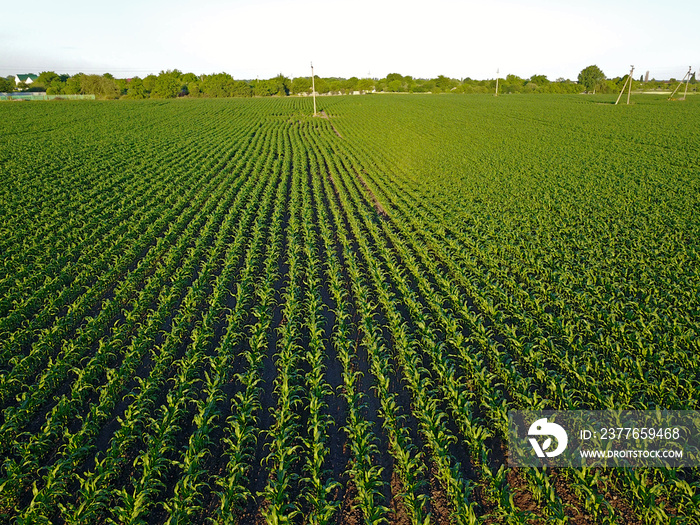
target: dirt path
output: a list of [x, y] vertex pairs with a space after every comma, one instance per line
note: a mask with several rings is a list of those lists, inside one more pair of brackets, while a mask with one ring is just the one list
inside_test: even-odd
[[339, 138], [343, 138], [342, 136], [334, 126], [331, 121], [329, 115], [323, 110], [321, 110], [318, 114], [319, 116], [328, 120], [331, 127], [335, 133]]
[[386, 220], [389, 217], [385, 209], [377, 198], [373, 191], [368, 185], [364, 179], [361, 173], [355, 172], [357, 176], [361, 183], [368, 192], [375, 208], [379, 216]]

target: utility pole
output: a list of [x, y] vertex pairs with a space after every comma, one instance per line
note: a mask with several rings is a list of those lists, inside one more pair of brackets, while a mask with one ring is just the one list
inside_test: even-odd
[[629, 82], [629, 87], [627, 99], [627, 105], [631, 104], [630, 103], [631, 91], [632, 90], [633, 76], [634, 66], [632, 65], [628, 80]]
[[496, 87], [495, 95], [497, 98], [498, 94], [498, 89], [499, 73], [499, 69], [497, 69]]
[[689, 81], [692, 75], [692, 66], [689, 66], [689, 70], [678, 85], [669, 98], [669, 100], [673, 98], [674, 95], [679, 88], [683, 83], [685, 81], [686, 86], [685, 87], [684, 97], [678, 100], [685, 100], [687, 93]]
[[317, 116], [316, 97], [315, 87], [314, 74], [313, 64], [311, 61], [312, 82], [312, 91], [313, 101], [314, 111], [313, 116], [315, 117]]
[[691, 72], [692, 66], [689, 66], [689, 70], [687, 74], [687, 76], [684, 94], [682, 101], [683, 100], [687, 99], [686, 98], [689, 82], [690, 79], [692, 74]]
[[632, 64], [631, 69], [629, 75], [615, 103], [615, 105], [617, 105], [629, 82], [629, 89], [627, 99], [627, 105], [631, 104], [630, 103], [630, 99], [632, 86], [632, 77], [634, 69], [634, 67]]

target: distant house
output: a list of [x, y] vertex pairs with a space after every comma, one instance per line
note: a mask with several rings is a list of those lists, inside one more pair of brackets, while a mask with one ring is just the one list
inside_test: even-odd
[[17, 74], [15, 77], [15, 84], [18, 85], [22, 82], [23, 82], [27, 85], [28, 85], [32, 84], [36, 79], [37, 81], [38, 76], [30, 73], [31, 74]]

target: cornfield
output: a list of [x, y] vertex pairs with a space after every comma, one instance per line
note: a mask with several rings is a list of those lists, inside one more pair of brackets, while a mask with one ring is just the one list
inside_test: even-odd
[[508, 466], [507, 410], [700, 409], [700, 161], [700, 99], [674, 103], [652, 97], [622, 108], [604, 97], [366, 96], [324, 98], [322, 119], [312, 117], [311, 100], [296, 98], [2, 104], [0, 150], [0, 515], [4, 521], [24, 524], [383, 523], [572, 523], [697, 523], [700, 510], [699, 469], [539, 469]]

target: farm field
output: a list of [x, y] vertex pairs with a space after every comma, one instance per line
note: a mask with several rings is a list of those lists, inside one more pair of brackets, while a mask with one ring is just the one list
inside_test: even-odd
[[647, 95], [628, 106], [613, 106], [614, 96], [366, 96], [319, 98], [324, 118], [312, 118], [312, 100], [293, 98], [99, 102], [89, 101], [2, 103], [0, 155], [0, 523], [297, 523], [301, 524], [700, 523], [700, 469], [517, 469], [507, 466], [507, 412], [512, 409], [700, 409], [700, 97], [677, 103]]

